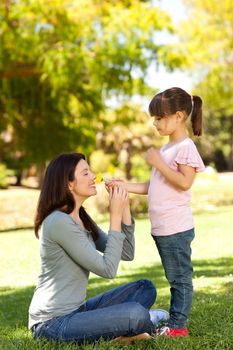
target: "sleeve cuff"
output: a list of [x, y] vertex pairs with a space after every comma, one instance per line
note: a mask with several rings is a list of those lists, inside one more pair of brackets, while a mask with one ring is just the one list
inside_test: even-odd
[[129, 233], [133, 234], [132, 233], [134, 232], [135, 226], [135, 221], [133, 217], [131, 217], [131, 224], [129, 225], [127, 225], [123, 223], [121, 223], [121, 226], [122, 232]]

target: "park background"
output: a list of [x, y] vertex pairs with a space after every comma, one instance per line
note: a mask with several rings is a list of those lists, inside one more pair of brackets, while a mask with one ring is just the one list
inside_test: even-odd
[[[122, 0], [1, 0], [0, 7], [0, 256], [0, 349], [74, 349], [78, 346], [42, 341], [34, 342], [27, 328], [27, 311], [39, 271], [39, 259], [38, 242], [35, 238], [32, 229], [37, 200], [46, 165], [57, 153], [73, 151], [83, 152], [87, 157], [93, 171], [108, 176], [119, 176], [132, 181], [146, 181], [151, 171], [144, 159], [144, 153], [151, 144], [158, 148], [167, 141], [156, 134], [147, 111], [149, 101], [157, 92], [173, 86], [178, 86], [203, 98], [204, 135], [194, 140], [206, 165], [206, 172], [197, 176], [193, 189], [192, 205], [196, 224], [196, 236], [193, 247], [195, 297], [191, 314], [189, 339], [178, 340], [162, 339], [134, 345], [134, 349], [233, 349], [233, 303], [233, 256], [232, 238], [233, 182], [233, 3], [229, 0], [156, 1]], [[90, 296], [136, 278], [150, 278], [158, 288], [157, 307], [169, 308], [169, 291], [157, 252], [150, 237], [150, 228], [147, 212], [147, 196], [131, 196], [131, 207], [136, 220], [136, 257], [132, 263], [121, 263], [117, 279], [109, 281], [92, 276], [88, 292]], [[99, 224], [108, 230], [108, 199], [102, 183], [98, 187], [98, 195], [87, 202], [87, 209]], [[97, 349], [114, 349], [120, 346], [101, 341], [93, 347]], [[94, 348], [87, 344], [83, 349]]]

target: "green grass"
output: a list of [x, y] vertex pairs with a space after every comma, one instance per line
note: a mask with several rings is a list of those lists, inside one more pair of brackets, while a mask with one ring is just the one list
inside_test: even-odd
[[39, 194], [39, 191], [35, 189], [29, 189], [18, 187], [13, 187], [8, 190], [0, 190], [0, 231], [14, 228], [32, 227], [33, 223], [34, 215], [36, 207]]
[[[135, 344], [130, 349], [174, 349], [233, 350], [233, 302], [233, 255], [232, 232], [233, 194], [232, 180], [233, 174], [200, 174], [197, 178], [193, 187], [193, 195], [192, 206], [195, 214], [196, 230], [196, 236], [193, 243], [194, 281], [195, 294], [190, 317], [190, 337], [186, 339], [159, 339]], [[77, 345], [33, 340], [31, 334], [27, 329], [27, 312], [39, 271], [39, 251], [38, 242], [30, 229], [0, 233], [0, 350], [27, 349], [31, 350], [46, 349], [77, 349]], [[152, 280], [157, 287], [158, 295], [155, 307], [168, 309], [169, 303], [169, 290], [155, 245], [149, 235], [150, 227], [148, 219], [137, 220], [136, 231], [136, 256], [133, 262], [121, 262], [116, 280], [107, 280], [91, 275], [88, 292], [89, 297], [124, 283], [140, 278], [147, 278]], [[8, 190], [0, 190], [0, 230], [4, 230], [14, 227], [23, 227], [32, 226], [33, 218], [39, 191], [20, 188], [12, 188]], [[109, 342], [100, 341], [94, 345], [79, 346], [80, 349], [109, 349], [130, 348], [126, 346], [114, 345]], [[102, 225], [107, 231], [109, 225], [105, 221]]]
[[[194, 280], [195, 295], [190, 317], [190, 337], [186, 339], [157, 339], [145, 342], [139, 342], [131, 346], [114, 345], [110, 342], [100, 341], [94, 345], [79, 346], [79, 349], [133, 349], [149, 349], [178, 350], [182, 349], [225, 350], [233, 350], [233, 256], [232, 233], [232, 219], [233, 205], [219, 207], [195, 216], [196, 226], [196, 237], [193, 244]], [[38, 242], [35, 238], [33, 232], [28, 230], [19, 231], [0, 234], [0, 257], [1, 261], [0, 270], [0, 350], [27, 349], [31, 350], [48, 349], [77, 349], [77, 345], [58, 343], [46, 341], [34, 341], [30, 333], [27, 329], [27, 313], [39, 270], [39, 261]], [[136, 221], [136, 256], [134, 262], [121, 262], [117, 278], [113, 280], [108, 280], [91, 275], [88, 292], [89, 297], [124, 283], [140, 278], [147, 278], [152, 280], [158, 289], [158, 296], [155, 306], [167, 309], [169, 304], [169, 288], [165, 278], [155, 246], [149, 234], [150, 229], [149, 221], [145, 219]], [[105, 222], [102, 226], [107, 229], [109, 224]]]

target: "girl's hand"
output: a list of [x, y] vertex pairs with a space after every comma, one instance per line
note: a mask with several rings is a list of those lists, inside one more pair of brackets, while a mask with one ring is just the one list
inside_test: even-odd
[[105, 180], [105, 187], [108, 192], [109, 192], [110, 188], [117, 187], [115, 186], [120, 187], [121, 187], [125, 189], [126, 189], [126, 184], [124, 184], [124, 180], [123, 180], [119, 178], [113, 178]]
[[165, 162], [163, 160], [163, 159], [159, 151], [153, 147], [152, 147], [150, 148], [149, 148], [146, 154], [145, 158], [148, 163], [153, 166], [159, 169], [160, 165]]

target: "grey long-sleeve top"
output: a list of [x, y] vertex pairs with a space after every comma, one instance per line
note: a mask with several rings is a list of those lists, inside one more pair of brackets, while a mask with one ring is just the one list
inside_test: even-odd
[[106, 235], [98, 226], [99, 237], [95, 242], [89, 231], [84, 229], [69, 215], [59, 211], [55, 211], [43, 221], [40, 233], [40, 244], [41, 272], [39, 276], [37, 285], [29, 309], [29, 328], [36, 324], [50, 319], [54, 317], [65, 315], [75, 310], [85, 302], [87, 285], [90, 272], [106, 278], [115, 278], [120, 260], [133, 260], [135, 244], [134, 237], [134, 220], [131, 225], [126, 225], [122, 223], [121, 232], [111, 231]]

